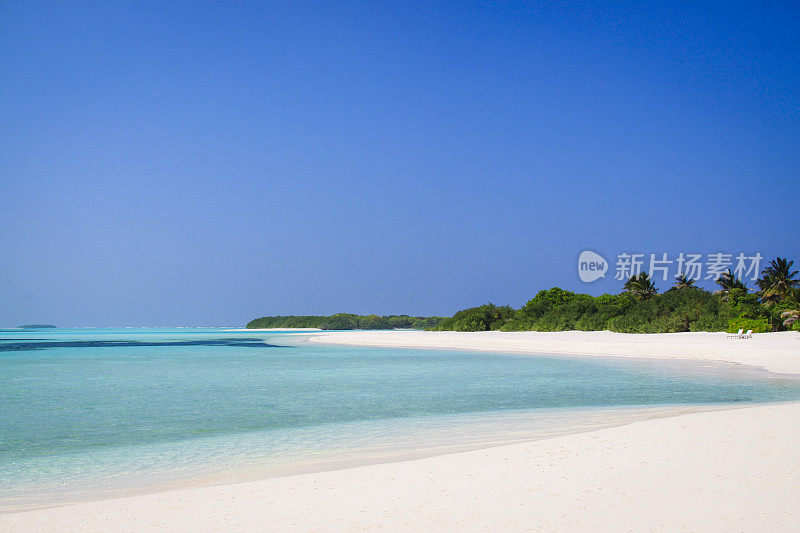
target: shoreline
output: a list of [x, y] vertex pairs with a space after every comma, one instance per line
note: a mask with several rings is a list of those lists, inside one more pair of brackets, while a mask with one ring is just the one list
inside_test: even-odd
[[[279, 524], [281, 530], [308, 531], [370, 528], [400, 530], [480, 528], [586, 530], [601, 523], [616, 529], [746, 529], [796, 530], [800, 525], [794, 502], [800, 500], [800, 402], [737, 406], [635, 421], [616, 426], [541, 439], [418, 458], [227, 484], [188, 488], [1, 514], [0, 529], [12, 531], [82, 531], [186, 529], [205, 531], [224, 529], [247, 531], [264, 530]], [[732, 362], [795, 375], [800, 374], [800, 344], [792, 334], [761, 334], [738, 345], [721, 333], [633, 335], [602, 332], [491, 332], [347, 331], [303, 334], [304, 342], [389, 347], [470, 350], [551, 355], [664, 358]]]
[[522, 332], [483, 332], [376, 331], [361, 330], [357, 331], [322, 332], [306, 336], [307, 342], [339, 345], [454, 350], [470, 350], [526, 354], [613, 357], [630, 357], [656, 359], [682, 359], [696, 361], [715, 361], [754, 366], [776, 374], [785, 374], [800, 377], [800, 334], [792, 331], [756, 334], [750, 339], [729, 339], [730, 334], [719, 332], [699, 332], [656, 334], [631, 334], [606, 331]]
[[[427, 442], [426, 447], [398, 448], [396, 442], [392, 448], [373, 444], [353, 453], [317, 456], [266, 470], [261, 468], [249, 469], [241, 465], [225, 471], [191, 477], [164, 478], [147, 484], [139, 483], [117, 488], [82, 488], [82, 496], [68, 500], [59, 499], [22, 503], [15, 507], [0, 507], [0, 515], [32, 512], [102, 501], [179, 491], [239, 484], [386, 464], [400, 463], [518, 444], [527, 443], [620, 427], [644, 421], [672, 418], [689, 414], [717, 412], [755, 407], [800, 404], [800, 399], [759, 403], [743, 403], [739, 402], [651, 404], [631, 406], [597, 406], [546, 408], [458, 414], [432, 418], [432, 420], [459, 418], [460, 422], [448, 429], [463, 433], [468, 431], [471, 437], [438, 441], [429, 427], [415, 442]], [[542, 413], [551, 418], [558, 417], [558, 426], [539, 420]], [[534, 427], [530, 426], [531, 417], [540, 422]], [[409, 444], [407, 435], [401, 435], [401, 441]], [[415, 419], [400, 419], [407, 422]]]
[[202, 531], [336, 531], [372, 528], [397, 531], [488, 529], [584, 531], [591, 530], [743, 530], [796, 531], [800, 524], [796, 503], [800, 498], [800, 404], [793, 403], [699, 413], [635, 422], [627, 425], [541, 440], [405, 461], [232, 484], [178, 490], [0, 515], [0, 526], [5, 531], [156, 531], [164, 529]]
[[292, 333], [296, 332], [300, 333], [307, 332], [319, 332], [324, 331], [319, 328], [225, 328], [224, 331], [239, 332], [288, 332]]

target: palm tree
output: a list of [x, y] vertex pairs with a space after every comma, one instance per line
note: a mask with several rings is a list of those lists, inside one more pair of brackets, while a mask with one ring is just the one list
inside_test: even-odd
[[746, 285], [738, 278], [734, 275], [729, 268], [727, 271], [722, 273], [715, 283], [721, 287], [721, 292], [726, 294], [735, 289], [747, 291]]
[[646, 272], [641, 272], [640, 274], [632, 276], [624, 285], [624, 290], [639, 299], [648, 299], [657, 294], [658, 291]]
[[747, 292], [747, 288], [745, 284], [733, 274], [729, 268], [727, 271], [722, 273], [715, 283], [720, 286], [720, 290], [714, 292], [714, 294], [721, 295], [722, 300], [727, 301], [731, 292], [734, 291], [740, 291]]
[[687, 278], [685, 274], [681, 273], [675, 277], [675, 282], [672, 288], [678, 290], [683, 289], [696, 289], [695, 280]]
[[767, 267], [763, 270], [761, 276], [757, 281], [758, 286], [763, 292], [763, 300], [773, 302], [782, 300], [791, 295], [793, 288], [800, 286], [800, 280], [797, 279], [798, 271], [790, 271], [794, 261], [789, 261], [784, 258], [777, 257], [771, 261]]

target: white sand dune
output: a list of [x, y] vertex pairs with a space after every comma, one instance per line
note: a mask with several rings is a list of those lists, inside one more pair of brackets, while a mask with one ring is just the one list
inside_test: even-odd
[[[463, 531], [800, 531], [800, 404], [791, 403], [685, 415], [544, 440], [402, 462], [359, 467], [344, 470], [106, 500], [0, 516], [0, 531], [356, 531], [361, 530], [426, 531], [450, 530]], [[769, 334], [736, 344], [720, 334], [620, 335], [606, 332], [549, 334], [527, 333], [487, 333], [356, 332], [314, 335], [314, 341], [360, 344], [583, 354], [716, 359], [758, 365], [772, 370], [800, 373], [800, 344], [792, 334]]]

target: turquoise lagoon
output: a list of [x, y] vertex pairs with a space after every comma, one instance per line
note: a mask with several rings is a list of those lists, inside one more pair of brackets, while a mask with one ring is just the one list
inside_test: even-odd
[[800, 400], [800, 381], [738, 365], [628, 359], [517, 355], [494, 353], [328, 346], [305, 342], [303, 333], [181, 329], [0, 330], [0, 512], [179, 487], [222, 483], [426, 456], [600, 428], [648, 418], [762, 402]]

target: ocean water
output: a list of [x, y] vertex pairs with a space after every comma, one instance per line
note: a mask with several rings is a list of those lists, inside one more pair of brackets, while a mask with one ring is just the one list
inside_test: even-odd
[[800, 381], [738, 365], [642, 360], [332, 346], [305, 343], [297, 333], [232, 331], [209, 329], [34, 330], [0, 330], [0, 512], [177, 487], [236, 481], [431, 455], [582, 431], [681, 412], [800, 399]]

